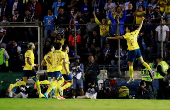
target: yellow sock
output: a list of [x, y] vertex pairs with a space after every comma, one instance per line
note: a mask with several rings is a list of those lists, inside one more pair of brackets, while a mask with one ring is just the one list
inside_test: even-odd
[[15, 87], [23, 85], [25, 86], [27, 84], [23, 81], [20, 81], [18, 82], [17, 82], [13, 85], [17, 86]]
[[143, 66], [145, 66], [150, 72], [151, 69], [149, 65], [145, 62], [144, 61]]
[[56, 83], [60, 86], [64, 83], [64, 78], [63, 78]]
[[39, 94], [41, 93], [40, 83], [38, 79], [35, 83], [36, 83], [36, 87]]
[[71, 82], [70, 84], [69, 82], [62, 87], [63, 90], [71, 86]]
[[131, 79], [133, 76], [133, 66], [129, 66], [129, 71]]
[[62, 87], [57, 84], [56, 85], [55, 92], [55, 96], [60, 97], [61, 97], [59, 94], [59, 87]]
[[49, 87], [46, 93], [48, 94], [53, 88], [56, 84], [56, 81], [52, 81], [52, 82]]

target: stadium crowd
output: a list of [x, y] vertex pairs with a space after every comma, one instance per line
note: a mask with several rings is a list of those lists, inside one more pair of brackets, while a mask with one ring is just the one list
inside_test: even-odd
[[[117, 68], [118, 62], [118, 45], [116, 40], [109, 40], [105, 37], [112, 36], [125, 35], [125, 29], [126, 25], [133, 24], [131, 27], [134, 31], [138, 26], [144, 16], [145, 18], [144, 25], [138, 36], [138, 41], [143, 58], [149, 62], [153, 62], [154, 55], [160, 56], [161, 52], [161, 38], [163, 36], [164, 61], [168, 60], [168, 56], [169, 46], [168, 42], [169, 40], [169, 27], [170, 25], [166, 25], [166, 23], [170, 23], [170, 0], [103, 0], [0, 0], [0, 20], [2, 24], [8, 24], [8, 22], [33, 22], [40, 21], [44, 22], [44, 42], [43, 54], [46, 55], [50, 49], [51, 44], [55, 43], [68, 44], [70, 49], [69, 53], [69, 57], [72, 64], [76, 56], [74, 51], [75, 43], [75, 36], [77, 40], [76, 42], [77, 52], [81, 57], [86, 54], [94, 56], [94, 61], [99, 64], [111, 64]], [[25, 51], [23, 44], [25, 42], [34, 42], [34, 43], [38, 41], [37, 34], [37, 29], [32, 27], [26, 28], [10, 28], [2, 27], [0, 31], [0, 40], [1, 48], [6, 49], [8, 55], [4, 57], [9, 60], [9, 68], [5, 68], [7, 67], [5, 60], [1, 70], [14, 72], [17, 71], [22, 71], [23, 59], [23, 55]], [[121, 66], [127, 66], [127, 59], [128, 53], [126, 42], [125, 40], [120, 40], [120, 52]], [[160, 27], [160, 22], [163, 15], [163, 22], [162, 20], [163, 28], [163, 34], [161, 37]], [[136, 61], [134, 65], [137, 69], [141, 65]], [[116, 26], [117, 23], [125, 25]], [[86, 62], [82, 59], [83, 63]], [[74, 24], [78, 24], [75, 27]], [[76, 27], [76, 31], [74, 30]]]

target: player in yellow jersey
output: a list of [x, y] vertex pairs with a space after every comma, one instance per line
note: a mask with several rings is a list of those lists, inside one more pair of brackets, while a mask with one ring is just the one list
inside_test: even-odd
[[132, 32], [131, 31], [131, 26], [127, 26], [126, 29], [126, 34], [122, 36], [111, 37], [107, 37], [107, 39], [125, 39], [127, 40], [128, 50], [129, 50], [128, 54], [128, 58], [129, 68], [130, 78], [128, 82], [127, 83], [133, 82], [134, 81], [133, 76], [133, 63], [136, 59], [136, 58], [140, 60], [143, 65], [144, 66], [149, 70], [152, 75], [153, 75], [153, 72], [149, 65], [145, 62], [144, 61], [142, 56], [140, 50], [137, 40], [137, 36], [138, 36], [140, 30], [141, 30], [143, 23], [144, 17], [142, 17], [142, 19], [141, 24], [140, 24], [138, 29]]
[[34, 64], [34, 58], [35, 60], [33, 51], [35, 48], [35, 47], [34, 43], [31, 43], [31, 42], [27, 45], [28, 47], [28, 49], [25, 54], [25, 65], [23, 71], [23, 81], [20, 81], [14, 84], [11, 84], [9, 88], [9, 93], [13, 88], [13, 87], [17, 86], [26, 85], [27, 82], [29, 77], [33, 77], [31, 78], [35, 81], [38, 93], [39, 93], [39, 98], [44, 97], [45, 97], [41, 92], [40, 84], [35, 70], [35, 66], [38, 67], [40, 66], [38, 64]]
[[[61, 85], [60, 81], [57, 82], [57, 80], [61, 79], [61, 82], [65, 81], [64, 80], [64, 79], [61, 73], [62, 68], [64, 67], [64, 68], [66, 72], [66, 74], [69, 74], [69, 72], [66, 68], [66, 64], [65, 53], [60, 50], [62, 50], [62, 46], [61, 43], [56, 43], [55, 45], [55, 49], [56, 49], [51, 55], [46, 58], [47, 62], [51, 65], [52, 65], [54, 73], [53, 71], [52, 75], [53, 79], [48, 89], [45, 94], [44, 93], [46, 99], [48, 99], [48, 94], [53, 88], [54, 87], [57, 85], [57, 83], [59, 85]], [[50, 60], [52, 57], [52, 63]]]
[[[45, 55], [43, 60], [41, 64], [43, 66], [47, 66], [47, 73], [49, 82], [51, 83], [51, 79], [53, 78], [52, 73], [54, 72], [52, 67], [53, 66], [49, 64], [47, 60], [47, 57], [51, 56], [55, 49], [53, 45], [51, 45], [51, 47], [48, 53]], [[51, 63], [53, 59], [52, 58], [48, 60], [50, 60]]]
[[73, 79], [71, 73], [70, 75], [69, 64], [70, 64], [68, 55], [69, 49], [68, 45], [63, 45], [62, 49], [63, 47], [63, 50], [64, 54], [65, 52], [66, 64], [66, 68], [68, 72], [68, 75], [64, 68], [63, 66], [61, 73], [64, 78], [67, 82], [64, 86], [60, 87], [59, 88], [60, 95], [63, 96], [63, 90], [69, 87], [73, 84]]

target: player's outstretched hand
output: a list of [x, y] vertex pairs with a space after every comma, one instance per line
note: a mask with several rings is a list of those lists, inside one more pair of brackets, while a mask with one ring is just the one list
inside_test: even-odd
[[144, 18], [146, 17], [142, 17], [142, 20], [146, 19]]

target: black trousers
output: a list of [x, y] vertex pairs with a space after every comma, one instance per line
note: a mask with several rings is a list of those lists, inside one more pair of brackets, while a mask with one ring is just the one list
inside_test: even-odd
[[1, 64], [3, 65], [0, 65], [0, 72], [8, 72], [8, 69], [5, 64]]
[[168, 99], [170, 95], [169, 95], [168, 91], [169, 93], [169, 83], [168, 82], [164, 82], [163, 79], [159, 79], [159, 87], [158, 94], [157, 98], [160, 99]]

